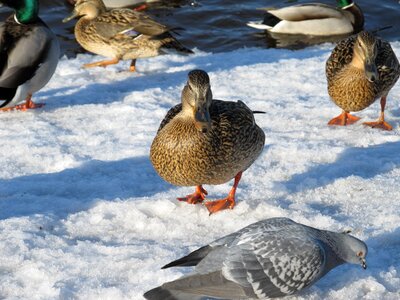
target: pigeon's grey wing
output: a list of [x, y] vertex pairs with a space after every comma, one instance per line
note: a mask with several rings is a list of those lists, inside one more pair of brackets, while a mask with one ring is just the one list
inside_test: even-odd
[[212, 247], [224, 245], [230, 245], [238, 238], [244, 240], [248, 234], [250, 239], [254, 234], [260, 233], [275, 232], [281, 230], [286, 227], [296, 225], [298, 224], [292, 220], [288, 218], [271, 218], [253, 223], [233, 233], [216, 240], [209, 244]]
[[1, 59], [5, 65], [3, 67], [0, 77], [0, 87], [7, 88], [15, 88], [32, 78], [40, 65], [46, 56], [51, 44], [51, 38], [50, 40], [51, 32], [47, 27], [40, 26], [29, 29], [33, 31], [26, 35], [22, 35], [12, 47], [10, 43], [10, 48], [4, 44], [9, 43], [6, 38], [2, 40], [1, 49], [6, 48], [5, 52], [1, 54]]
[[317, 242], [309, 237], [301, 231], [297, 232], [294, 227], [293, 230], [286, 230], [286, 236], [281, 232], [276, 234], [268, 232], [255, 234], [250, 241], [248, 238], [238, 242], [236, 246], [231, 247], [223, 265], [222, 272], [225, 278], [238, 284], [244, 287], [251, 288], [254, 293], [260, 298], [269, 297], [279, 297], [292, 294], [308, 286], [320, 277], [323, 272], [326, 258], [323, 247]]
[[171, 267], [175, 267], [180, 266], [178, 267], [191, 266], [195, 266], [210, 252], [213, 248], [208, 245], [203, 247], [202, 247], [181, 258], [170, 263], [162, 267], [162, 269], [170, 268]]

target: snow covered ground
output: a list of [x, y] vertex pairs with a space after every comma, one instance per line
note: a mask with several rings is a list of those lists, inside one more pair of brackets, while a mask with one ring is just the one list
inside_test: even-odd
[[[314, 286], [295, 299], [400, 299], [400, 109], [399, 105], [400, 83], [389, 93], [386, 118], [395, 130], [387, 132], [364, 127], [361, 123], [344, 128], [330, 128], [326, 124], [330, 118], [339, 114], [341, 110], [328, 99], [324, 69], [325, 62], [333, 46], [328, 44], [299, 51], [250, 49], [218, 54], [201, 53], [188, 57], [170, 55], [137, 61], [138, 74], [127, 73], [129, 62], [103, 69], [81, 70], [80, 65], [102, 58], [81, 54], [75, 59], [62, 59], [51, 82], [34, 97], [37, 102], [46, 102], [46, 107], [34, 111], [0, 113], [0, 288], [0, 299], [142, 299], [142, 292], [179, 277], [189, 270], [177, 269], [160, 270], [161, 266], [217, 238], [264, 218], [284, 216], [305, 224], [335, 231], [349, 229], [369, 245], [368, 268], [365, 272], [360, 266], [344, 265], [332, 271]], [[264, 110], [268, 114], [256, 116], [256, 120], [266, 133], [266, 147], [256, 163], [244, 174], [238, 190], [236, 209], [218, 213], [209, 217], [205, 207], [178, 202], [175, 198], [192, 192], [194, 188], [172, 186], [162, 180], [154, 171], [148, 157], [150, 145], [160, 122], [168, 109], [180, 101], [180, 95], [188, 70], [201, 67], [210, 73], [214, 98], [229, 100], [241, 99], [255, 110]], [[231, 183], [218, 186], [205, 186], [211, 199], [223, 198], [230, 189]], [[369, 108], [357, 114], [363, 121], [377, 119], [380, 108], [377, 102]], [[400, 43], [392, 44], [400, 58]]]

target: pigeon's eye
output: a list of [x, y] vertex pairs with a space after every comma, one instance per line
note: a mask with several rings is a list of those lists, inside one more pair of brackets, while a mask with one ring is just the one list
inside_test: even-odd
[[358, 257], [362, 257], [363, 253], [362, 251], [358, 252], [357, 255]]

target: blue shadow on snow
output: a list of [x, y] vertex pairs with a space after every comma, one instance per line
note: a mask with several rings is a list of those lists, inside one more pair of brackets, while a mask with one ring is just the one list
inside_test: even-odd
[[117, 161], [101, 161], [95, 160], [87, 162], [78, 167], [64, 170], [57, 173], [36, 174], [0, 180], [0, 220], [14, 217], [27, 216], [37, 214], [53, 214], [64, 218], [71, 213], [88, 209], [99, 199], [111, 201], [133, 197], [146, 197], [171, 188], [172, 186], [162, 180], [152, 167], [148, 157], [136, 157]]

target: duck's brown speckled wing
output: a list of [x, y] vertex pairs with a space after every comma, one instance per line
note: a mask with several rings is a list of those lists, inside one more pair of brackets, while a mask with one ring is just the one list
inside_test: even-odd
[[379, 77], [379, 88], [377, 92], [380, 93], [387, 94], [388, 92], [398, 80], [400, 73], [400, 66], [397, 58], [393, 51], [389, 42], [377, 38], [378, 54], [376, 60], [376, 64], [378, 69]]
[[328, 82], [333, 79], [338, 72], [351, 62], [353, 55], [353, 49], [355, 40], [357, 36], [355, 35], [350, 37], [339, 42], [334, 49], [331, 54], [326, 63], [326, 74]]
[[157, 132], [157, 133], [166, 125], [182, 110], [182, 105], [181, 103], [173, 107], [169, 110], [164, 118], [161, 123]]
[[110, 38], [118, 34], [124, 34], [124, 32], [134, 31], [140, 34], [151, 36], [156, 36], [168, 31], [167, 27], [155, 21], [151, 18], [145, 14], [128, 9], [115, 9], [102, 14], [94, 20], [90, 26], [93, 26], [97, 32], [103, 36], [103, 37]]

